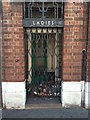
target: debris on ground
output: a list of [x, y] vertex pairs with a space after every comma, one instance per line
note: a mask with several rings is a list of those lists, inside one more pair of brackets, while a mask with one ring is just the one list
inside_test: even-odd
[[[61, 89], [60, 85], [61, 87], [61, 81], [60, 80], [54, 81], [56, 82], [52, 81], [44, 81], [41, 83], [37, 82], [36, 85], [32, 86], [31, 84], [30, 87], [28, 90], [28, 92], [31, 91], [31, 93], [31, 94], [39, 96], [60, 96], [60, 90], [61, 92], [60, 88]], [[31, 90], [31, 89], [32, 89], [33, 90]]]

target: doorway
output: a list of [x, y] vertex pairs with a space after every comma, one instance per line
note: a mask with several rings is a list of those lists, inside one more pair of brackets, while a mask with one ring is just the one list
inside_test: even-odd
[[36, 101], [36, 103], [55, 103], [60, 103], [61, 94], [61, 90], [62, 72], [62, 56], [63, 42], [62, 40], [63, 32], [62, 28], [25, 28], [25, 57], [26, 63], [25, 68], [26, 72], [26, 78], [27, 96], [28, 100], [27, 98], [28, 103], [35, 103], [34, 101]]

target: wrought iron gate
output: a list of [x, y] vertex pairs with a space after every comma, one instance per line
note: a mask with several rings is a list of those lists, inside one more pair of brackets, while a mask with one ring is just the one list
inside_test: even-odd
[[23, 26], [26, 27], [59, 27], [57, 28], [62, 27], [64, 27], [64, 19], [63, 21], [64, 14], [63, 16], [64, 8], [64, 4], [63, 0], [60, 1], [60, 2], [56, 0], [48, 1], [45, 2], [44, 0], [40, 1], [34, 0], [30, 0], [30, 2], [23, 2]]
[[28, 82], [33, 84], [35, 87], [41, 84], [48, 84], [48, 86], [52, 86], [53, 85], [58, 84], [60, 88], [61, 85], [60, 85], [62, 77], [62, 29], [56, 28], [35, 28], [29, 29], [31, 28], [26, 28], [25, 31], [25, 42], [26, 48], [25, 46], [26, 53], [26, 79], [28, 79]]

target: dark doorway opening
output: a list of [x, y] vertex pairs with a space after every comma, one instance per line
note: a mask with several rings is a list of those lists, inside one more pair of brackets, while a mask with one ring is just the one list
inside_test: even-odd
[[51, 104], [56, 104], [61, 102], [61, 90], [62, 72], [62, 56], [63, 42], [62, 40], [63, 32], [62, 28], [26, 28], [24, 29], [25, 31], [25, 57], [26, 63], [25, 68], [26, 72], [26, 78], [27, 96], [27, 104]]

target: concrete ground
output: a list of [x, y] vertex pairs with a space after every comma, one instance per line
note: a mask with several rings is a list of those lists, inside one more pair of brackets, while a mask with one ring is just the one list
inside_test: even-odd
[[[48, 100], [49, 99], [45, 99], [46, 102], [47, 100], [47, 104], [42, 104], [42, 100], [39, 104], [38, 101], [36, 105], [35, 103], [37, 100], [37, 98], [35, 98], [31, 100], [32, 101], [27, 102], [26, 109], [18, 109], [20, 110], [12, 109], [3, 109], [2, 112], [2, 118], [80, 118], [78, 119], [86, 118], [89, 120], [90, 120], [90, 119], [88, 119], [89, 117], [89, 110], [86, 109], [82, 107], [77, 107], [67, 108], [63, 108], [59, 102], [59, 104], [52, 99]], [[1, 110], [0, 112], [0, 118], [1, 116]], [[52, 101], [52, 104], [49, 103]]]
[[89, 111], [84, 108], [80, 107], [75, 107], [77, 108], [34, 108], [30, 109], [18, 110], [14, 110], [8, 109], [10, 110], [4, 109], [2, 111], [2, 117], [5, 118], [87, 118], [89, 117], [88, 114]]

